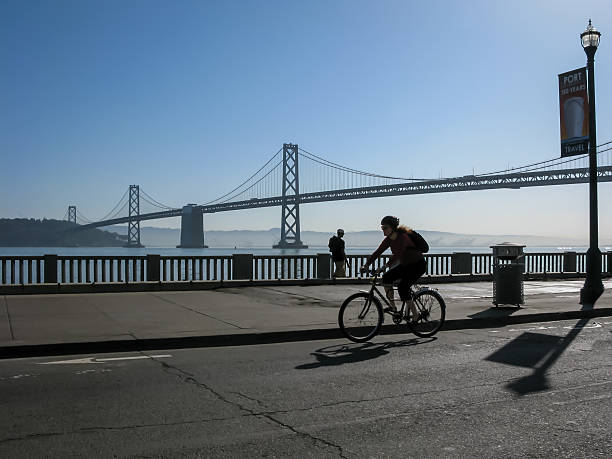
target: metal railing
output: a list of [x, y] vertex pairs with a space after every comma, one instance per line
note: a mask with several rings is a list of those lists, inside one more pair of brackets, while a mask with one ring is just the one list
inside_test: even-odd
[[317, 267], [317, 255], [258, 255], [253, 257], [253, 279], [304, 279], [316, 277]]
[[[247, 254], [219, 256], [163, 256], [157, 255], [135, 256], [0, 256], [0, 285], [19, 285], [49, 283], [69, 284], [76, 283], [130, 283], [151, 281], [168, 282], [195, 281], [221, 281], [239, 279], [272, 280], [330, 278], [334, 268], [328, 252], [315, 255], [251, 255]], [[451, 254], [426, 254], [427, 276], [452, 276], [457, 274], [492, 275], [494, 258], [492, 254], [455, 253]], [[526, 274], [566, 273], [584, 274], [586, 270], [586, 253], [565, 252], [561, 253], [526, 253], [521, 261]], [[364, 266], [368, 256], [351, 254], [347, 256], [346, 277], [357, 277], [360, 268]], [[602, 253], [602, 273], [611, 274], [612, 262], [612, 252]], [[389, 261], [390, 255], [382, 255], [372, 266], [376, 268]]]
[[183, 281], [224, 280], [231, 279], [232, 260], [232, 256], [199, 256], [195, 257], [183, 256], [160, 256], [160, 277], [146, 280], [173, 281]]
[[564, 272], [564, 253], [526, 253], [524, 257], [525, 273], [536, 273], [559, 272]]

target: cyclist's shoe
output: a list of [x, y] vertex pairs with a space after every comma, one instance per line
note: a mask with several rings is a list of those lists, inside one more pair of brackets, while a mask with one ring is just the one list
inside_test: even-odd
[[390, 306], [383, 309], [383, 313], [384, 312], [390, 313], [394, 315], [400, 314], [399, 313], [395, 307], [392, 307]]
[[407, 322], [408, 321], [410, 321], [411, 324], [417, 324], [423, 318], [423, 314], [419, 312], [416, 317], [410, 317], [412, 318], [406, 317]]

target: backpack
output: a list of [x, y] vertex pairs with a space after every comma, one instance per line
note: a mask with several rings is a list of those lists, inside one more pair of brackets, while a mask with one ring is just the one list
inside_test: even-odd
[[340, 249], [339, 244], [338, 237], [336, 236], [332, 236], [329, 241], [328, 246], [331, 253], [338, 251]]
[[423, 253], [427, 253], [429, 250], [429, 246], [428, 244], [421, 234], [414, 230], [411, 230], [413, 231], [408, 233], [412, 241], [415, 245], [417, 250]]

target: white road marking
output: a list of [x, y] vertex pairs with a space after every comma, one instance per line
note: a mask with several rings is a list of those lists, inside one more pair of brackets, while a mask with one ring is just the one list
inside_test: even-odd
[[[589, 329], [602, 328], [603, 325], [607, 325], [612, 324], [612, 322], [592, 322], [594, 323], [582, 326], [576, 326], [574, 325], [560, 327], [564, 329]], [[519, 332], [539, 330], [543, 330], [561, 328], [556, 326], [539, 326], [535, 327], [531, 327], [515, 329], [509, 329], [508, 332]], [[500, 332], [498, 331], [492, 331], [495, 332]]]
[[150, 356], [136, 356], [128, 357], [106, 358], [88, 358], [46, 362], [36, 363], [39, 365], [68, 364], [85, 364], [102, 363], [111, 361], [134, 360], [143, 359], [164, 358], [168, 358], [173, 356], [171, 355], [154, 355]]
[[591, 325], [579, 326], [565, 326], [562, 328], [567, 329], [575, 329], [573, 328], [581, 329], [585, 329], [602, 328], [602, 325], [599, 323], [595, 323]]
[[553, 326], [547, 326], [549, 327], [543, 326], [539, 326], [537, 327], [533, 327], [517, 329], [510, 329], [507, 331], [514, 332], [532, 331], [535, 330], [541, 330], [554, 329], [559, 327]]

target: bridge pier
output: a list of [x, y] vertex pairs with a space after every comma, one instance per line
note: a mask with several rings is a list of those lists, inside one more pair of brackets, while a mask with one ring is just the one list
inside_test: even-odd
[[201, 207], [194, 204], [188, 204], [182, 208], [181, 225], [181, 238], [180, 245], [177, 245], [177, 248], [205, 248], [209, 247], [204, 244], [203, 219], [203, 212]]
[[299, 200], [298, 144], [283, 144], [283, 174], [282, 197], [281, 234], [281, 238], [278, 244], [273, 245], [273, 248], [305, 248], [309, 247], [301, 242], [300, 235]]

